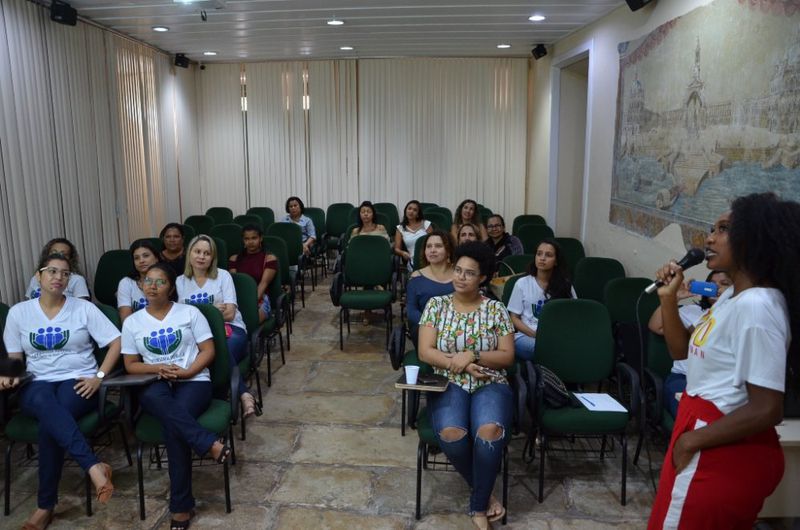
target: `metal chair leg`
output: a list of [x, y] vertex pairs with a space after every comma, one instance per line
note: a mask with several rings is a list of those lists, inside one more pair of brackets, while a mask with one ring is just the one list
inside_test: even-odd
[[540, 450], [539, 480], [539, 486], [538, 499], [539, 503], [543, 503], [543, 492], [544, 472], [545, 460], [546, 444], [547, 438], [544, 432], [541, 437], [542, 443]]
[[224, 488], [226, 508], [226, 513], [231, 513], [230, 483], [229, 474], [229, 465], [226, 460], [223, 465], [224, 481]]
[[139, 508], [140, 520], [145, 520], [146, 516], [145, 511], [144, 488], [143, 481], [142, 450], [142, 443], [139, 443], [137, 447], [137, 470], [139, 502]]
[[407, 390], [402, 388], [401, 394], [402, 398], [401, 403], [401, 436], [405, 436], [406, 414], [406, 394]]
[[420, 520], [421, 516], [420, 510], [421, 500], [421, 481], [423, 462], [425, 450], [424, 448], [424, 444], [421, 440], [418, 445], [417, 456], [417, 464], [416, 487], [416, 507], [415, 514], [416, 520]]
[[11, 455], [14, 442], [10, 441], [6, 450], [5, 461], [4, 491], [4, 515], [10, 515], [10, 495], [11, 473]]
[[503, 506], [506, 510], [502, 518], [502, 526], [507, 524], [508, 495], [508, 448], [507, 443], [503, 451], [502, 468], [503, 466], [503, 475], [502, 490]]
[[604, 458], [605, 454], [605, 450], [607, 438], [604, 434], [601, 439], [600, 458], [602, 461]]
[[91, 498], [92, 494], [91, 488], [92, 484], [90, 476], [89, 476], [88, 471], [85, 475], [85, 490], [86, 502], [85, 500], [86, 508], [86, 515], [91, 518], [92, 515], [92, 502]]
[[621, 436], [622, 460], [621, 471], [622, 475], [621, 480], [621, 503], [624, 507], [626, 504], [626, 492], [627, 470], [627, 436], [623, 432]]
[[119, 425], [120, 433], [125, 452], [126, 457], [129, 467], [133, 465], [130, 449], [128, 442], [126, 433], [123, 425], [120, 421]]
[[339, 334], [340, 350], [343, 350], [343, 318], [345, 309], [341, 307], [339, 314]]

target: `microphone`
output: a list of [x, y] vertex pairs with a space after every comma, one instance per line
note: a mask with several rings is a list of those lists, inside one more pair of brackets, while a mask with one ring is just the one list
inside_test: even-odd
[[[677, 264], [681, 269], [685, 270], [702, 262], [705, 258], [705, 254], [704, 250], [697, 248], [692, 248], [687, 253]], [[656, 291], [659, 287], [665, 285], [661, 280], [656, 280], [645, 289], [645, 293], [650, 294]]]

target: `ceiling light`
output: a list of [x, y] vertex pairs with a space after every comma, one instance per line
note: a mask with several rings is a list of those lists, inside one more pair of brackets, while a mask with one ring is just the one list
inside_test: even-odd
[[355, 49], [351, 46], [342, 46], [341, 45], [340, 50], [345, 51], [351, 51]]
[[217, 52], [213, 51], [206, 51], [202, 53], [204, 54], [202, 55], [207, 56], [216, 56], [217, 54]]
[[340, 26], [344, 24], [344, 21], [336, 18], [333, 18], [329, 20], [328, 19], [327, 24], [333, 26]]
[[507, 49], [511, 47], [511, 45], [506, 43], [500, 43], [502, 44], [498, 44], [497, 47], [499, 49]]
[[545, 16], [537, 14], [530, 16], [528, 20], [535, 22], [538, 22], [543, 21], [547, 18]]
[[158, 32], [165, 32], [169, 31], [169, 28], [164, 26], [153, 26], [152, 29], [153, 31]]

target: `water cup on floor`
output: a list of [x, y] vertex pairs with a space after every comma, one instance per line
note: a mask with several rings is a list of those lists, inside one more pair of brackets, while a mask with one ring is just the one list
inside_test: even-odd
[[418, 376], [419, 370], [419, 366], [409, 365], [404, 367], [405, 369], [406, 383], [412, 385], [416, 384]]

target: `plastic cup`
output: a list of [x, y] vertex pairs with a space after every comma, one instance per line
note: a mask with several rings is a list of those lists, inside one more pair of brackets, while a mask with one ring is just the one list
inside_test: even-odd
[[419, 366], [408, 365], [404, 367], [405, 371], [406, 379], [406, 383], [412, 385], [416, 384], [418, 376], [419, 370]]

